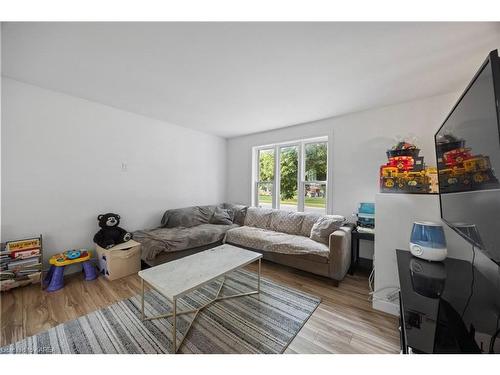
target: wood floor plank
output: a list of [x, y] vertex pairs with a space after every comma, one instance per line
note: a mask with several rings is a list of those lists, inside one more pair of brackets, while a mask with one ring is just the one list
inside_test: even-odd
[[284, 353], [309, 354], [330, 354], [332, 352], [318, 345], [317, 344], [301, 335], [297, 335]]
[[[277, 282], [303, 291], [321, 297], [321, 303], [290, 344], [285, 353], [399, 353], [399, 338], [397, 318], [372, 309], [366, 274], [348, 275], [339, 287], [333, 287], [331, 280], [265, 261], [261, 264], [263, 276]], [[114, 281], [110, 281], [102, 277], [92, 281], [84, 281], [81, 273], [65, 277], [65, 288], [53, 293], [42, 292], [36, 285], [19, 288], [0, 294], [0, 346], [5, 345], [35, 334], [69, 320], [73, 319], [130, 297], [140, 292], [141, 284], [140, 279], [136, 274]], [[258, 271], [255, 264], [247, 267], [253, 271]]]
[[22, 304], [23, 308], [25, 330], [30, 336], [29, 332], [39, 332], [50, 328], [59, 323], [50, 317], [46, 298], [48, 294], [41, 292], [40, 288], [25, 287], [22, 294], [23, 298]]
[[2, 293], [1, 296], [5, 295], [0, 302], [2, 314], [1, 317], [1, 339], [2, 344], [17, 341], [21, 339], [26, 335], [25, 326], [23, 323], [24, 315], [22, 305], [23, 307], [22, 301], [24, 290], [19, 289], [18, 293]]

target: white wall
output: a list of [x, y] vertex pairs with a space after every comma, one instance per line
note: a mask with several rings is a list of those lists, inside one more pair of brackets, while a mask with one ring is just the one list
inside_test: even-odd
[[[428, 164], [435, 165], [433, 136], [458, 98], [458, 92], [420, 100], [317, 121], [277, 130], [229, 139], [227, 150], [227, 201], [251, 204], [251, 189], [252, 147], [270, 143], [327, 135], [331, 137], [330, 147], [333, 170], [333, 180], [330, 184], [329, 195], [333, 213], [348, 216], [355, 212], [360, 201], [375, 201], [375, 195], [379, 190], [378, 179], [380, 166], [387, 161], [385, 151], [394, 144], [397, 136], [415, 135]], [[365, 243], [360, 250], [361, 256], [370, 257], [373, 250], [369, 243]]]
[[[92, 237], [98, 229], [96, 216], [100, 213], [112, 212], [119, 213], [122, 218], [121, 226], [130, 231], [158, 226], [164, 209], [200, 204], [211, 204], [223, 201], [225, 196], [226, 140], [221, 138], [127, 112], [96, 103], [29, 85], [4, 77], [2, 83], [2, 234], [2, 241], [43, 233], [46, 254], [52, 254], [68, 248], [92, 246]], [[122, 163], [126, 163], [128, 169], [122, 172]]]

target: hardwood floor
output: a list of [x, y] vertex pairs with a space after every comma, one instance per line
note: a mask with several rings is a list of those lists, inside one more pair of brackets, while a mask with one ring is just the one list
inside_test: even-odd
[[[372, 309], [368, 296], [367, 274], [348, 275], [338, 288], [333, 287], [328, 279], [320, 277], [269, 262], [262, 263], [262, 276], [321, 297], [323, 301], [289, 346], [285, 353], [399, 353], [399, 341], [397, 318]], [[0, 347], [42, 331], [61, 323], [75, 318], [134, 295], [140, 291], [140, 278], [135, 275], [111, 282], [102, 277], [90, 282], [84, 282], [81, 273], [65, 278], [65, 286], [62, 290], [52, 293], [41, 292], [39, 286], [34, 285], [17, 289], [0, 294], [1, 315], [0, 334]], [[249, 269], [256, 271], [256, 266], [250, 265]]]

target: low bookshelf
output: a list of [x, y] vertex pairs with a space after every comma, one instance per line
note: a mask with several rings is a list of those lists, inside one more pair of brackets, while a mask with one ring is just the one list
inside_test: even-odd
[[42, 235], [18, 240], [9, 241], [2, 245], [0, 252], [0, 291], [3, 292], [22, 286], [38, 283], [42, 284], [43, 250]]

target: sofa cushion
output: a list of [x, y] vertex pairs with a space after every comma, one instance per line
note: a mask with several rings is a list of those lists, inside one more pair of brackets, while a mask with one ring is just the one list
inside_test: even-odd
[[146, 260], [152, 260], [159, 254], [163, 252], [168, 252], [179, 251], [207, 245], [221, 241], [224, 237], [227, 231], [232, 228], [239, 227], [234, 224], [228, 225], [203, 224], [191, 227], [159, 228], [151, 230], [144, 230], [133, 232], [133, 239], [141, 243], [142, 254], [142, 258]]
[[310, 237], [311, 231], [312, 228], [315, 223], [321, 216], [320, 214], [310, 213], [306, 213], [308, 214], [304, 214], [304, 216], [301, 228], [300, 234], [307, 237]]
[[240, 225], [244, 225], [244, 223], [248, 207], [248, 206], [237, 204], [227, 203], [223, 203], [223, 208], [231, 210], [233, 213], [233, 222], [236, 224]]
[[305, 216], [303, 213], [291, 212], [292, 211], [275, 210], [272, 214], [269, 229], [275, 231], [289, 234], [300, 235], [303, 221]]
[[269, 229], [272, 214], [274, 210], [270, 209], [266, 209], [254, 207], [249, 207], [244, 222], [245, 226], [255, 227], [265, 229]]
[[228, 225], [233, 224], [233, 211], [226, 209], [218, 207], [216, 207], [214, 212], [209, 221], [210, 224], [217, 224]]
[[336, 215], [327, 215], [319, 218], [313, 226], [311, 230], [310, 238], [315, 241], [329, 245], [329, 238], [330, 234], [339, 229], [345, 221], [343, 217], [340, 217]]
[[216, 206], [191, 206], [193, 207], [188, 207], [166, 210], [161, 221], [161, 227], [167, 228], [182, 227], [189, 228], [197, 225], [204, 224], [208, 223], [210, 218], [213, 214]]
[[329, 248], [325, 245], [303, 236], [283, 233], [255, 227], [243, 226], [228, 230], [225, 238], [225, 242], [253, 249], [264, 251], [287, 254], [313, 254], [325, 257], [329, 257]]

